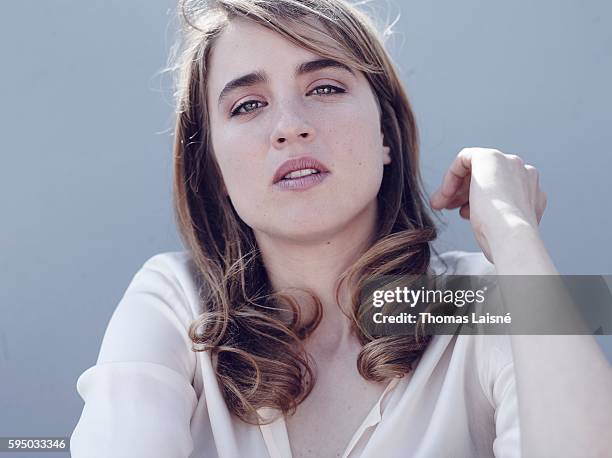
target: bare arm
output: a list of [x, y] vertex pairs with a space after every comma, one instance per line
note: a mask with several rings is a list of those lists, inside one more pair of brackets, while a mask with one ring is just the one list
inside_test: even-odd
[[[612, 372], [609, 363], [592, 335], [512, 335], [511, 339], [515, 368], [523, 455], [527, 457], [557, 456], [562, 457], [609, 457], [612, 451]], [[512, 236], [505, 242], [500, 240], [491, 242], [491, 250], [498, 275], [532, 274], [537, 275], [558, 275], [538, 232], [529, 227], [515, 228]], [[546, 301], [539, 304], [544, 309], [537, 312], [550, 316], [554, 316], [556, 304]], [[503, 294], [504, 282], [499, 282]]]
[[[522, 454], [527, 457], [606, 457], [612, 452], [612, 370], [605, 356], [591, 335], [511, 335], [517, 387]], [[494, 263], [498, 275], [559, 275], [542, 241], [538, 228], [546, 203], [546, 194], [540, 189], [537, 170], [516, 156], [485, 148], [466, 148], [459, 153], [444, 178], [441, 187], [431, 198], [432, 208], [459, 208], [462, 218], [469, 219], [476, 238], [486, 257]], [[554, 317], [558, 303], [553, 300], [543, 302], [538, 312]], [[500, 286], [503, 297], [517, 297], [507, 283], [501, 281]], [[513, 308], [512, 300], [505, 306]]]

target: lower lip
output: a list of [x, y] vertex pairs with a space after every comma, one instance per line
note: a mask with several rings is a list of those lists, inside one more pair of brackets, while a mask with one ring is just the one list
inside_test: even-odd
[[317, 185], [323, 181], [329, 174], [329, 172], [320, 172], [320, 173], [308, 175], [303, 177], [293, 179], [281, 180], [273, 185], [282, 190], [299, 191], [303, 191], [311, 188]]

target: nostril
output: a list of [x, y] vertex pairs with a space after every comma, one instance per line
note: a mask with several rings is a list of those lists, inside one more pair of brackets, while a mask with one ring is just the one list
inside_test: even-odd
[[308, 133], [304, 133], [300, 134], [301, 137], [306, 138], [308, 135]]

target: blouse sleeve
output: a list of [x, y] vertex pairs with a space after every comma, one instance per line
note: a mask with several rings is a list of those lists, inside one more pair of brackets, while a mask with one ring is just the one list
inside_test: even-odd
[[513, 364], [509, 363], [499, 373], [493, 387], [493, 400], [495, 407], [495, 425], [496, 437], [493, 443], [493, 451], [496, 458], [521, 457], [520, 442], [519, 417]]
[[75, 458], [119, 457], [144, 458], [159, 458], [188, 457], [192, 451], [193, 444], [190, 432], [190, 419], [197, 403], [197, 396], [192, 385], [195, 368], [195, 355], [192, 351], [186, 330], [189, 320], [184, 296], [163, 255], [157, 255], [147, 261], [134, 277], [114, 312], [105, 333], [96, 365], [83, 372], [77, 382], [77, 391], [85, 402], [84, 408], [70, 440], [71, 456]]
[[[481, 386], [486, 397], [494, 410], [494, 420], [495, 438], [493, 442], [493, 453], [496, 458], [513, 458], [521, 456], [521, 448], [518, 403], [510, 335], [475, 335], [475, 339], [478, 364], [480, 369], [478, 370]], [[482, 252], [454, 252], [456, 259], [457, 273], [473, 275], [496, 275], [495, 266], [489, 262]]]
[[497, 458], [515, 458], [521, 456], [521, 448], [518, 403], [513, 360], [511, 347], [510, 336], [506, 335], [476, 335], [477, 355], [480, 367], [479, 374], [481, 386], [484, 394], [493, 409], [494, 429], [495, 436], [492, 446], [493, 455]]

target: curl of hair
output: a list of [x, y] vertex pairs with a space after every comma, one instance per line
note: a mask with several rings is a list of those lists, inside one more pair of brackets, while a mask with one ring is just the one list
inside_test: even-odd
[[422, 274], [428, 271], [432, 248], [430, 244], [436, 237], [436, 229], [426, 207], [418, 161], [418, 132], [409, 101], [376, 29], [368, 16], [343, 0], [218, 0], [220, 1], [180, 1], [181, 37], [170, 57], [175, 78], [177, 113], [174, 148], [174, 208], [180, 236], [192, 255], [200, 287], [202, 312], [188, 329], [193, 351], [210, 351], [216, 375], [229, 410], [247, 423], [260, 424], [270, 421], [262, 418], [256, 410], [266, 407], [280, 410], [284, 414], [291, 414], [310, 392], [316, 380], [313, 362], [303, 347], [303, 340], [314, 331], [323, 316], [320, 300], [310, 291], [299, 290], [312, 297], [313, 312], [305, 314], [288, 290], [273, 292], [251, 228], [242, 221], [225, 195], [223, 180], [212, 149], [206, 100], [208, 59], [216, 39], [233, 18], [245, 18], [273, 30], [294, 43], [322, 56], [335, 59], [364, 72], [378, 100], [384, 137], [393, 157], [393, 165], [386, 167], [378, 197], [379, 218], [375, 237], [365, 253], [341, 276], [336, 295], [342, 283], [349, 282], [353, 311], [349, 317], [363, 346], [357, 361], [358, 372], [366, 379], [380, 382], [392, 377], [401, 377], [412, 370], [430, 341], [429, 336], [369, 336], [357, 319], [360, 290], [372, 275]]

